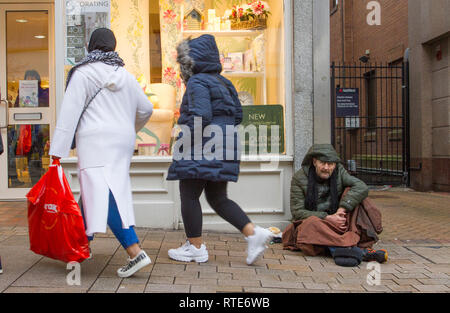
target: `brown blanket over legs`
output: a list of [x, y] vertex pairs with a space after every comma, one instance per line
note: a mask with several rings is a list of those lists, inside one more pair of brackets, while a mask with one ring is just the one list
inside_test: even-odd
[[313, 256], [325, 253], [325, 247], [345, 247], [358, 246], [361, 248], [370, 248], [378, 239], [377, 234], [382, 233], [381, 214], [378, 209], [374, 206], [370, 199], [367, 198], [347, 216], [347, 228], [344, 232], [338, 229], [328, 221], [313, 216], [303, 220], [296, 221], [289, 225], [283, 232], [282, 239], [284, 249], [297, 250], [302, 250], [306, 255]]

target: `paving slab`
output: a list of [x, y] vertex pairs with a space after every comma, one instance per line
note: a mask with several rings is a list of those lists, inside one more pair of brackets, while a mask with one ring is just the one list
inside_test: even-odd
[[203, 264], [178, 262], [168, 258], [167, 250], [185, 243], [185, 231], [137, 228], [142, 248], [147, 251], [152, 260], [151, 264], [130, 278], [120, 279], [115, 271], [126, 263], [127, 255], [110, 230], [105, 234], [99, 234], [91, 244], [94, 259], [84, 261], [80, 266], [80, 284], [68, 285], [68, 278], [73, 270], [63, 263], [36, 254], [29, 250], [29, 244], [25, 202], [0, 202], [0, 252], [4, 273], [0, 275], [0, 292], [9, 293], [178, 293], [374, 293], [450, 293], [450, 216], [448, 208], [450, 193], [420, 193], [404, 189], [378, 191], [371, 190], [370, 195], [382, 213], [384, 230], [374, 248], [389, 251], [389, 261], [380, 265], [376, 274], [366, 261], [353, 268], [338, 267], [332, 258], [321, 256], [313, 257], [304, 255], [301, 251], [283, 250], [282, 244], [270, 244], [261, 259], [251, 266], [246, 265], [246, 241], [240, 233], [221, 233], [209, 231], [204, 233], [204, 238], [210, 253], [210, 260]]

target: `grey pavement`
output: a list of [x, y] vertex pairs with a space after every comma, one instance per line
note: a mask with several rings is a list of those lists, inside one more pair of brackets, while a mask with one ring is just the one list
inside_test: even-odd
[[[385, 230], [374, 248], [388, 250], [389, 261], [381, 265], [363, 262], [356, 268], [337, 267], [331, 257], [308, 257], [299, 252], [284, 250], [281, 244], [271, 244], [262, 258], [252, 266], [246, 265], [246, 242], [241, 234], [205, 232], [204, 237], [211, 259], [204, 264], [178, 262], [168, 259], [167, 249], [179, 247], [185, 240], [184, 231], [137, 228], [142, 247], [152, 259], [152, 264], [131, 277], [123, 279], [117, 276], [116, 270], [126, 262], [126, 254], [110, 231], [106, 234], [98, 234], [92, 244], [93, 259], [85, 261], [80, 265], [80, 285], [68, 285], [74, 277], [74, 268], [68, 268], [65, 263], [37, 255], [29, 250], [28, 230], [23, 221], [26, 211], [26, 203], [0, 203], [0, 254], [4, 272], [0, 276], [0, 293], [29, 293], [33, 292], [70, 293], [289, 293], [446, 293], [450, 292], [450, 239], [446, 230], [450, 224], [450, 195], [443, 193], [419, 193], [401, 189], [384, 191], [371, 191], [371, 195], [383, 214], [383, 221]], [[1, 214], [9, 207], [15, 207], [15, 214]], [[434, 218], [423, 223], [423, 216]], [[401, 223], [403, 219], [409, 221], [406, 227]], [[420, 237], [422, 224], [425, 229]], [[414, 231], [408, 231], [409, 224]], [[429, 230], [431, 224], [435, 232]], [[423, 207], [418, 211], [417, 206]]]

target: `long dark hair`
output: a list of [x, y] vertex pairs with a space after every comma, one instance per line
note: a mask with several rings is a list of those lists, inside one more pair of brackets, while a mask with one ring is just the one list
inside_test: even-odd
[[[318, 192], [317, 187], [317, 179], [318, 179], [314, 165], [311, 165], [308, 174], [308, 183], [306, 196], [305, 201], [305, 209], [312, 211], [316, 211], [317, 209]], [[337, 188], [337, 167], [333, 172], [329, 179], [330, 192], [330, 196], [331, 200], [330, 207], [327, 211], [329, 214], [333, 214], [337, 212], [339, 203], [339, 200]]]

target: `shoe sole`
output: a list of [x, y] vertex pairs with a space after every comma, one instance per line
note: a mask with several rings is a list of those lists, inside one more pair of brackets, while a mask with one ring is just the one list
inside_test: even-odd
[[192, 258], [179, 256], [171, 255], [170, 250], [168, 253], [170, 259], [172, 259], [176, 261], [185, 262], [191, 262], [195, 261], [197, 263], [204, 263], [208, 261], [209, 257], [208, 255], [206, 256], [194, 257]]
[[263, 254], [268, 247], [267, 246], [268, 243], [272, 236], [272, 235], [270, 232], [267, 237], [264, 241], [263, 243], [264, 247], [259, 251], [257, 252], [255, 257], [251, 260], [249, 261], [247, 257], [247, 265], [251, 265], [259, 259]]
[[388, 259], [388, 254], [386, 250], [380, 250], [385, 252], [384, 258], [383, 258], [379, 261], [377, 262], [382, 263], [383, 263], [387, 261]]
[[247, 260], [247, 265], [251, 265], [257, 261], [263, 254], [266, 249], [267, 248], [262, 248], [261, 250], [257, 252], [255, 258], [254, 256], [253, 260], [250, 260], [250, 262], [247, 258], [246, 262]]
[[365, 262], [368, 262], [375, 261], [381, 264], [382, 263], [386, 262], [388, 259], [388, 252], [385, 250], [380, 250], [385, 252], [384, 256], [379, 255], [375, 255], [373, 259], [370, 259]]
[[152, 263], [150, 258], [145, 258], [147, 259], [143, 260], [140, 262], [134, 267], [127, 272], [125, 273], [119, 272], [119, 271], [117, 272], [119, 277], [122, 278], [126, 278], [131, 276], [146, 266]]

